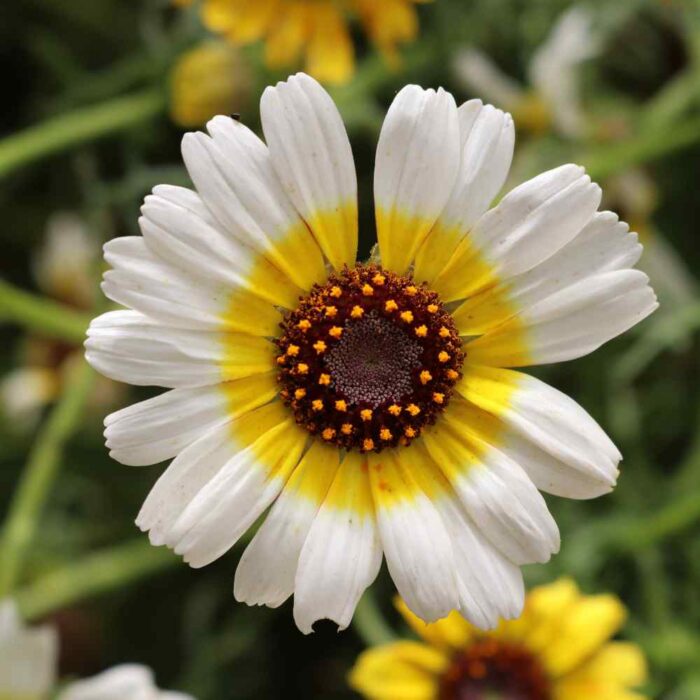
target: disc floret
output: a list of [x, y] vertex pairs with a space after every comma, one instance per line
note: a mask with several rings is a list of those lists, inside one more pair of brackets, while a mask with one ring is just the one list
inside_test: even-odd
[[322, 439], [348, 449], [368, 451], [408, 444], [419, 435], [424, 426], [433, 423], [448, 403], [464, 359], [461, 341], [453, 321], [435, 292], [407, 276], [399, 276], [374, 264], [358, 265], [330, 275], [325, 285], [317, 285], [281, 323], [282, 333], [277, 340], [280, 396], [292, 410], [298, 423]]

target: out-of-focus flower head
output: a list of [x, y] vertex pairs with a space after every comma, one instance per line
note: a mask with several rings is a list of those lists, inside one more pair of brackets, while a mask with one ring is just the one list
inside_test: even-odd
[[600, 42], [593, 30], [592, 17], [582, 6], [573, 6], [558, 19], [547, 38], [534, 54], [528, 68], [529, 86], [524, 86], [505, 74], [483, 53], [471, 47], [458, 53], [454, 61], [453, 68], [457, 77], [467, 89], [491, 100], [498, 106], [511, 112], [520, 127], [535, 133], [552, 130], [568, 138], [579, 138], [586, 127], [580, 103], [578, 71], [580, 64], [597, 54]]
[[0, 602], [0, 699], [43, 700], [47, 697], [54, 683], [58, 651], [58, 641], [56, 633], [51, 627], [45, 626], [29, 628], [23, 624], [14, 601], [7, 599]]
[[[222, 35], [237, 46], [264, 40], [266, 62], [272, 69], [294, 66], [303, 57], [306, 71], [321, 81], [330, 84], [342, 84], [350, 79], [354, 71], [354, 49], [349, 27], [351, 20], [356, 17], [375, 46], [392, 62], [397, 58], [397, 45], [415, 40], [418, 33], [418, 20], [415, 4], [432, 0], [203, 0], [202, 5], [202, 18], [208, 29]], [[179, 5], [191, 5], [193, 0], [176, 0]]]
[[250, 67], [241, 53], [235, 46], [223, 41], [207, 41], [184, 53], [175, 65], [171, 78], [171, 96], [170, 109], [172, 120], [182, 127], [195, 127], [203, 124], [214, 115], [240, 111], [249, 101], [252, 85], [252, 78]]
[[100, 248], [96, 240], [91, 237], [82, 219], [76, 214], [69, 212], [60, 212], [51, 216], [47, 224], [44, 243], [36, 252], [33, 262], [33, 272], [38, 286], [46, 294], [52, 298], [78, 308], [90, 308], [95, 296], [95, 269], [99, 259]]
[[563, 579], [551, 584], [535, 588], [529, 592], [522, 618], [502, 623], [495, 631], [485, 633], [473, 627], [456, 613], [433, 624], [426, 624], [413, 615], [402, 601], [397, 602], [400, 612], [422, 641], [401, 641], [370, 649], [360, 655], [350, 675], [350, 684], [368, 700], [459, 700], [465, 698], [517, 698], [521, 700], [591, 700], [600, 698], [640, 700], [644, 697], [631, 690], [646, 682], [647, 675], [646, 662], [641, 650], [632, 643], [610, 640], [622, 625], [627, 612], [614, 595], [582, 595], [573, 581]]
[[163, 691], [157, 688], [152, 671], [148, 667], [136, 664], [126, 664], [116, 666], [93, 677], [71, 683], [59, 694], [57, 700], [194, 700], [191, 696], [182, 693], [171, 691]]

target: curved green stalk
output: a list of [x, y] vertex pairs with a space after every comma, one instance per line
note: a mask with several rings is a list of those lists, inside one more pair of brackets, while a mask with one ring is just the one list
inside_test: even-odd
[[181, 563], [181, 559], [165, 548], [153, 547], [144, 536], [135, 540], [93, 553], [74, 563], [69, 563], [45, 575], [17, 592], [15, 598], [25, 619], [39, 618], [73, 603], [126, 586], [150, 575], [172, 568]]
[[17, 288], [0, 279], [0, 321], [10, 321], [18, 324], [29, 330], [38, 332], [44, 335], [77, 344], [81, 344], [85, 338], [85, 333], [91, 317], [52, 300]]
[[139, 93], [109, 100], [94, 106], [83, 108], [48, 119], [42, 123], [6, 137], [0, 141], [0, 177], [5, 176], [19, 167], [60, 151], [130, 127], [161, 112], [166, 100], [159, 90], [150, 89]]
[[68, 374], [66, 389], [38, 434], [10, 506], [0, 540], [0, 599], [11, 592], [15, 586], [38, 524], [44, 504], [59, 471], [64, 445], [78, 427], [94, 376], [90, 367], [82, 359]]
[[379, 608], [372, 588], [369, 588], [358, 603], [352, 622], [354, 630], [367, 646], [375, 646], [388, 643], [396, 640], [396, 635], [384, 618]]

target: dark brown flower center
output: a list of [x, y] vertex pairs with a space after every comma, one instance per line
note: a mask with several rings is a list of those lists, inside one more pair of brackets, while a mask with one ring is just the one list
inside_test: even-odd
[[502, 642], [492, 639], [484, 639], [477, 641], [455, 656], [450, 667], [441, 680], [439, 700], [550, 700], [551, 696], [549, 680], [540, 663], [530, 652], [517, 644]]
[[406, 276], [398, 276], [374, 264], [346, 268], [340, 273], [331, 275], [326, 284], [316, 286], [283, 321], [281, 338], [277, 339], [280, 395], [293, 411], [298, 423], [305, 426], [311, 433], [345, 448], [366, 451], [410, 443], [426, 424], [431, 424], [448, 403], [454, 385], [459, 378], [464, 355], [454, 322], [435, 293]]

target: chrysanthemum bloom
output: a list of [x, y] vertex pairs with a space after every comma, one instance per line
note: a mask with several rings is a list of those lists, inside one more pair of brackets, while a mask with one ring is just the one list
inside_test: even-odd
[[474, 48], [465, 49], [457, 54], [453, 64], [456, 76], [470, 90], [493, 101], [496, 105], [512, 112], [519, 127], [537, 133], [552, 130], [566, 137], [580, 137], [585, 129], [585, 117], [581, 108], [579, 91], [580, 83], [579, 70], [582, 63], [596, 54], [600, 44], [599, 38], [593, 30], [592, 18], [584, 7], [576, 5], [564, 13], [556, 22], [547, 38], [534, 54], [528, 68], [529, 87], [522, 85], [504, 73], [486, 55]]
[[147, 465], [175, 457], [146, 500], [136, 522], [157, 545], [166, 544], [197, 568], [216, 560], [271, 506], [269, 515], [245, 551], [236, 575], [235, 597], [250, 604], [279, 605], [293, 594], [296, 624], [307, 633], [320, 617], [347, 626], [360, 596], [377, 576], [383, 553], [400, 594], [415, 613], [429, 622], [457, 609], [481, 628], [520, 614], [524, 595], [519, 565], [547, 561], [560, 545], [557, 527], [537, 489], [572, 498], [591, 498], [613, 489], [621, 455], [594, 420], [572, 400], [537, 379], [506, 368], [562, 361], [585, 355], [650, 314], [657, 305], [645, 274], [631, 269], [642, 251], [633, 234], [609, 212], [596, 213], [601, 193], [579, 166], [565, 165], [522, 184], [487, 211], [507, 175], [515, 138], [511, 116], [475, 100], [458, 107], [449, 93], [408, 86], [398, 94], [387, 115], [378, 143], [374, 187], [379, 253], [373, 263], [357, 264], [357, 185], [351, 149], [341, 118], [330, 97], [311, 77], [300, 74], [264, 92], [260, 108], [267, 145], [242, 124], [225, 116], [212, 119], [205, 133], [186, 134], [181, 148], [196, 190], [159, 185], [145, 201], [140, 221], [143, 237], [117, 238], [106, 245], [105, 294], [132, 309], [109, 312], [92, 321], [86, 346], [89, 363], [109, 377], [139, 385], [159, 385], [174, 389], [107, 417], [106, 439], [112, 455], [125, 464]]
[[58, 640], [54, 630], [48, 626], [28, 627], [23, 624], [14, 602], [8, 599], [0, 601], [0, 698], [11, 700], [44, 700], [53, 686], [58, 653]]
[[[207, 28], [222, 35], [235, 44], [242, 45], [264, 40], [266, 62], [272, 69], [293, 66], [304, 56], [307, 72], [324, 82], [338, 84], [348, 82], [354, 71], [354, 51], [349, 24], [354, 17], [358, 18], [370, 40], [390, 61], [396, 58], [397, 45], [415, 40], [418, 32], [418, 20], [415, 4], [432, 0], [303, 0], [202, 0], [202, 18]], [[190, 4], [192, 0], [179, 0], [178, 4]]]
[[350, 684], [368, 700], [486, 700], [493, 697], [502, 700], [641, 700], [642, 696], [632, 690], [645, 682], [647, 676], [645, 658], [636, 644], [609, 640], [622, 626], [626, 613], [618, 598], [612, 595], [583, 596], [572, 581], [564, 579], [535, 589], [528, 594], [523, 615], [520, 619], [503, 623], [492, 633], [482, 633], [454, 612], [444, 620], [427, 625], [420, 621], [400, 601], [398, 606], [405, 619], [423, 641], [400, 641], [367, 650], [358, 659], [350, 675]]
[[155, 684], [152, 671], [147, 667], [136, 664], [126, 664], [116, 666], [93, 677], [77, 681], [70, 684], [57, 696], [57, 700], [194, 700], [191, 696], [177, 692], [159, 690]]
[[210, 41], [201, 44], [188, 51], [181, 56], [173, 69], [171, 80], [170, 114], [174, 122], [183, 127], [198, 127], [217, 114], [239, 112], [249, 102], [253, 79], [250, 67], [237, 48], [224, 41]]

